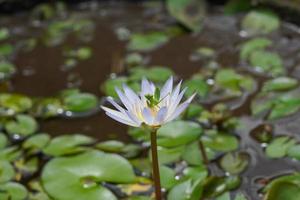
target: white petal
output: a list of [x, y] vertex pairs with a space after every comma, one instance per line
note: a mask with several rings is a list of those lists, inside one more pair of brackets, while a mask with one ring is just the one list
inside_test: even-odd
[[118, 111], [116, 111], [112, 109], [102, 106], [100, 107], [105, 111], [107, 115], [116, 120], [122, 123], [133, 126], [138, 126], [140, 125], [129, 118], [129, 117]]
[[187, 88], [184, 88], [180, 93], [175, 100], [171, 101], [169, 107], [169, 113], [170, 113], [174, 112], [176, 108], [179, 104], [182, 99], [185, 92]]
[[153, 117], [150, 109], [145, 107], [142, 112], [143, 117], [146, 123], [146, 124], [151, 125], [153, 124], [154, 117]]
[[120, 105], [116, 103], [112, 97], [108, 97], [107, 100], [109, 103], [110, 103], [117, 109], [123, 113], [125, 113], [125, 109], [120, 106]]
[[168, 107], [162, 107], [158, 112], [156, 117], [155, 120], [155, 124], [158, 125], [159, 125], [163, 123], [165, 118], [167, 114], [168, 109], [166, 108]]
[[171, 76], [166, 82], [162, 88], [161, 91], [160, 97], [161, 99], [166, 97], [167, 95], [171, 95], [172, 90], [173, 86], [173, 77]]
[[131, 104], [129, 100], [123, 92], [117, 88], [115, 90], [117, 93], [119, 97], [119, 98], [123, 104], [127, 109], [128, 110], [132, 110], [133, 105]]
[[176, 108], [175, 112], [174, 112], [168, 117], [166, 121], [168, 122], [174, 120], [176, 118], [188, 107], [189, 103], [186, 102], [181, 104]]
[[195, 96], [197, 94], [194, 94], [190, 97], [184, 102], [177, 107], [173, 113], [168, 114], [167, 120], [168, 121], [166, 122], [171, 121], [179, 116], [189, 105]]
[[141, 90], [141, 96], [144, 96], [148, 94], [153, 94], [152, 86], [148, 80], [144, 78], [142, 79]]
[[136, 127], [138, 127], [141, 125], [137, 124], [136, 124], [132, 122], [124, 120], [123, 119], [108, 112], [106, 112], [107, 115], [113, 119], [124, 124]]
[[140, 101], [140, 100], [137, 94], [131, 89], [126, 85], [124, 83], [123, 87], [125, 94], [130, 102], [133, 104]]
[[171, 96], [171, 97], [170, 101], [173, 102], [176, 100], [179, 94], [182, 81], [181, 80], [175, 88]]

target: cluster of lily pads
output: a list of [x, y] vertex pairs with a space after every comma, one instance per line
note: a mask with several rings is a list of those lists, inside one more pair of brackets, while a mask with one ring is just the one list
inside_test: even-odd
[[[241, 126], [240, 119], [234, 116], [234, 112], [246, 105], [250, 112], [244, 114], [253, 119], [261, 120], [263, 124], [272, 124], [291, 115], [297, 115], [300, 108], [299, 81], [288, 74], [281, 56], [273, 47], [274, 43], [269, 35], [281, 26], [280, 18], [270, 11], [260, 10], [252, 10], [242, 18], [240, 26], [245, 39], [236, 46], [239, 51], [240, 66], [221, 66], [217, 61], [218, 53], [216, 49], [205, 46], [192, 50], [189, 61], [205, 63], [196, 73], [182, 83], [187, 87], [186, 96], [197, 93], [197, 99], [178, 120], [165, 125], [158, 129], [158, 152], [162, 186], [165, 198], [169, 200], [193, 200], [206, 199], [229, 200], [246, 200], [250, 198], [240, 187], [244, 182], [243, 174], [251, 167], [253, 156], [241, 147], [242, 136], [237, 133]], [[39, 131], [39, 121], [55, 117], [64, 117], [70, 120], [74, 117], [83, 117], [98, 113], [100, 104], [104, 103], [95, 95], [75, 89], [64, 90], [52, 97], [32, 97], [21, 94], [0, 92], [0, 199], [21, 200], [25, 199], [36, 200], [78, 200], [86, 199], [93, 200], [151, 200], [154, 195], [153, 181], [151, 175], [150, 136], [148, 128], [129, 128], [128, 133], [132, 139], [131, 144], [116, 140], [101, 141], [79, 133], [54, 137]], [[120, 73], [111, 75], [99, 88], [108, 96], [116, 97], [115, 88], [126, 84], [136, 91], [140, 89], [140, 81], [144, 77], [160, 85], [172, 75], [176, 77], [175, 71], [165, 66], [150, 66], [147, 61], [149, 54], [175, 38], [187, 32], [180, 26], [172, 24], [161, 30], [133, 33], [125, 28], [119, 28], [115, 31], [119, 39], [126, 43], [126, 52], [124, 58], [125, 70]], [[62, 44], [71, 35], [82, 42], [76, 46], [64, 46], [62, 54], [65, 59], [62, 70], [72, 69], [76, 63], [90, 58], [93, 52], [86, 44], [92, 37], [95, 26], [92, 20], [79, 18], [74, 15], [66, 15], [66, 7], [58, 2], [54, 8], [46, 3], [36, 7], [31, 16], [40, 23], [46, 21], [50, 26], [40, 40], [50, 48]], [[299, 151], [300, 147], [296, 137], [284, 135], [274, 136], [273, 130], [266, 127], [250, 136], [259, 144], [268, 159], [300, 159]], [[300, 182], [299, 172], [268, 180], [259, 190], [265, 200], [299, 200]], [[201, 31], [205, 4], [201, 1], [192, 4], [197, 14], [189, 16], [186, 7], [192, 6], [190, 0], [180, 5], [168, 0], [167, 8], [172, 16], [187, 29], [197, 32]], [[14, 74], [16, 69], [12, 63], [13, 47], [9, 41], [9, 29], [3, 27], [0, 31], [0, 85]], [[35, 48], [36, 40], [27, 39], [24, 43], [27, 49]], [[52, 20], [61, 17], [61, 21]]]

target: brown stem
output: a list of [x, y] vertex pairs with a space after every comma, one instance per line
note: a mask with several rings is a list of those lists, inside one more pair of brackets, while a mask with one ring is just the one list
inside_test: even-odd
[[201, 140], [199, 141], [199, 145], [202, 157], [205, 165], [209, 164], [209, 163], [205, 149], [205, 148]]
[[151, 143], [152, 161], [153, 174], [154, 184], [155, 188], [156, 200], [160, 200], [162, 199], [161, 190], [160, 178], [159, 167], [157, 152], [157, 141], [156, 143], [157, 137], [157, 129], [155, 128], [153, 128], [151, 132]]

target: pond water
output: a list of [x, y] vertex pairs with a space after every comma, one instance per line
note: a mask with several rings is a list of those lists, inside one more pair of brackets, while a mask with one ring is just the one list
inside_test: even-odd
[[[207, 130], [228, 131], [223, 122], [230, 118], [239, 120], [239, 125], [230, 130], [240, 143], [236, 151], [248, 153], [249, 165], [241, 174], [241, 184], [231, 195], [241, 192], [249, 199], [264, 199], [260, 189], [276, 177], [300, 171], [299, 153], [293, 157], [284, 156], [273, 155], [271, 149], [267, 157], [265, 147], [280, 136], [287, 136], [295, 140], [294, 145], [300, 140], [299, 133], [300, 112], [299, 97], [299, 87], [300, 70], [299, 66], [300, 34], [298, 25], [282, 21], [279, 28], [267, 34], [252, 35], [240, 27], [246, 14], [224, 15], [222, 7], [209, 7], [199, 33], [189, 32], [175, 21], [159, 3], [132, 4], [128, 3], [91, 3], [80, 4], [66, 10], [49, 11], [41, 9], [10, 15], [1, 16], [0, 27], [8, 28], [10, 36], [0, 44], [12, 44], [15, 50], [7, 57], [16, 67], [16, 71], [10, 78], [0, 82], [0, 93], [17, 93], [33, 97], [52, 97], [69, 88], [79, 88], [80, 91], [96, 95], [103, 103], [107, 94], [103, 89], [106, 80], [115, 77], [131, 76], [131, 67], [126, 60], [131, 52], [139, 52], [137, 60], [142, 56], [142, 61], [137, 65], [144, 65], [148, 67], [163, 66], [171, 68], [178, 79], [188, 80], [200, 73], [209, 87], [219, 84], [218, 88], [209, 89], [205, 98], [200, 97], [194, 100], [206, 110], [213, 113], [217, 103], [224, 103], [227, 107], [219, 120], [214, 118], [208, 122], [197, 117], [192, 120], [198, 122]], [[100, 141], [116, 139], [125, 142], [136, 141], [127, 132], [127, 127], [110, 119], [98, 107], [90, 111], [69, 116], [55, 116], [48, 119], [38, 118], [39, 132], [45, 132], [53, 137], [68, 134], [78, 133], [96, 138]], [[134, 33], [164, 32], [168, 29], [167, 41], [150, 50], [129, 50], [128, 41]], [[256, 59], [253, 53], [246, 59], [242, 60], [240, 54], [243, 44], [255, 38], [266, 38], [272, 43], [253, 48], [258, 50], [267, 49], [261, 53], [275, 52], [276, 56], [266, 60], [258, 55]], [[219, 161], [225, 151], [220, 150], [207, 166], [211, 175], [222, 176], [227, 175], [219, 165]], [[294, 103], [279, 105], [275, 103], [270, 107], [260, 108], [264, 103], [277, 98], [277, 91], [281, 96], [295, 98]], [[231, 71], [218, 81], [216, 74], [223, 69], [231, 69], [242, 76], [238, 78], [238, 86], [226, 79], [232, 75]], [[281, 82], [268, 92], [261, 93], [267, 81], [283, 76], [290, 79]], [[71, 51], [85, 47], [89, 52], [87, 58], [73, 57]], [[277, 73], [275, 68], [279, 65], [275, 60], [280, 56], [284, 72]], [[263, 133], [271, 135], [268, 141], [259, 142], [256, 136], [260, 138]], [[70, 20], [67, 25], [52, 25], [57, 21], [66, 21]], [[253, 64], [269, 65], [265, 68], [250, 68]], [[24, 182], [37, 178], [39, 173], [35, 174]], [[286, 83], [291, 84], [284, 88], [279, 88]], [[272, 113], [273, 108], [276, 111], [278, 105], [278, 113]], [[223, 118], [226, 113], [230, 115], [227, 119]], [[248, 88], [249, 76], [252, 81]], [[279, 102], [285, 102], [282, 98]], [[289, 110], [285, 114], [284, 109]], [[283, 141], [282, 146], [287, 144]]]

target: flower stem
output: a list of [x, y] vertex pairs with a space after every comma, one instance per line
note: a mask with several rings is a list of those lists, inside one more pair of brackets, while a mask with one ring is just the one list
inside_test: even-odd
[[209, 164], [208, 158], [206, 153], [205, 148], [201, 140], [199, 141], [199, 145], [202, 157], [204, 164], [207, 165]]
[[155, 128], [153, 128], [151, 132], [151, 144], [152, 162], [153, 176], [155, 189], [156, 199], [156, 200], [160, 200], [162, 199], [161, 190], [160, 178], [159, 167], [157, 152], [157, 129]]

